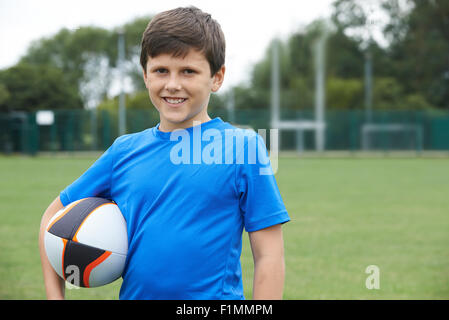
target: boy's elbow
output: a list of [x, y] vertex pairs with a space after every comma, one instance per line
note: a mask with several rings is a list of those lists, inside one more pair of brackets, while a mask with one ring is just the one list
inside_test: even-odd
[[261, 269], [259, 270], [270, 273], [274, 272], [279, 273], [285, 273], [285, 261], [283, 253], [280, 253], [276, 255], [262, 255], [254, 259], [254, 262], [255, 268]]
[[60, 210], [64, 207], [60, 199], [59, 194], [50, 204], [43, 214], [42, 216], [40, 228], [41, 234], [45, 228], [52, 217]]

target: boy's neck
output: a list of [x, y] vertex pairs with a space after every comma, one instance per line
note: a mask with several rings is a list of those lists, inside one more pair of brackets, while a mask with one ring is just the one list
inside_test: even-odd
[[165, 119], [160, 119], [160, 124], [158, 129], [163, 132], [171, 132], [178, 129], [184, 129], [188, 128], [207, 122], [211, 120], [210, 116], [206, 113], [204, 116], [196, 118], [196, 117], [187, 120], [183, 122], [177, 123], [172, 122], [164, 120]]

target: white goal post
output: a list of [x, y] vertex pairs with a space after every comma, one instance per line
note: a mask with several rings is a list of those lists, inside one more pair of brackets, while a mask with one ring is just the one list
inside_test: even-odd
[[[326, 126], [325, 122], [312, 121], [300, 120], [295, 121], [295, 120], [288, 121], [287, 119], [282, 121], [272, 121], [272, 127], [277, 128], [279, 132], [286, 131], [296, 131], [296, 148], [299, 153], [304, 152], [304, 131], [313, 131], [319, 136], [324, 137], [324, 134]], [[317, 139], [316, 143], [317, 143], [316, 149], [322, 151], [325, 146], [319, 145], [319, 141], [324, 141], [321, 139]], [[280, 134], [279, 137], [280, 140]]]

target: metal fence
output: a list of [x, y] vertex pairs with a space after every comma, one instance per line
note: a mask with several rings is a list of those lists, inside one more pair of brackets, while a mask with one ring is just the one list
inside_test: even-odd
[[[364, 110], [345, 111], [327, 110], [325, 118], [325, 150], [347, 150], [351, 151], [364, 150], [449, 150], [449, 112], [437, 111], [376, 111], [372, 113], [371, 121], [367, 123]], [[36, 120], [36, 112], [0, 113], [0, 152], [5, 153], [20, 152], [18, 153], [35, 154], [41, 151], [70, 151], [103, 150], [109, 147], [118, 135], [118, 123], [117, 114], [101, 110], [59, 110], [53, 112], [54, 118], [51, 124], [41, 125]], [[281, 150], [315, 150], [315, 131], [284, 130], [280, 132]], [[268, 110], [243, 110], [235, 110], [233, 117], [236, 125], [248, 126], [254, 129], [270, 129], [270, 114]], [[158, 114], [153, 110], [127, 110], [127, 117], [126, 121], [127, 133], [137, 132], [156, 125], [159, 121]], [[282, 110], [280, 119], [291, 120], [314, 120], [314, 111]], [[227, 109], [216, 109], [209, 113], [211, 117], [221, 117], [225, 122], [229, 119]]]

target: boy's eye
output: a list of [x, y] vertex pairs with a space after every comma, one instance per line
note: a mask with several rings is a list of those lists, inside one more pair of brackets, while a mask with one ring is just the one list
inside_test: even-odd
[[168, 72], [167, 69], [163, 68], [158, 68], [160, 69], [156, 69], [155, 72], [158, 73], [167, 73]]
[[184, 72], [186, 74], [191, 74], [195, 73], [195, 71], [191, 69], [185, 69]]

